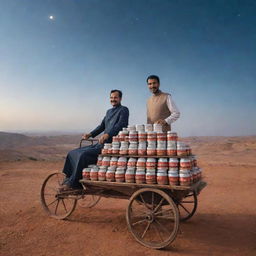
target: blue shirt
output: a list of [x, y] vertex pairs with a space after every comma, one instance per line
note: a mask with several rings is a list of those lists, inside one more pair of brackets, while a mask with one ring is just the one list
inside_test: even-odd
[[107, 111], [105, 116], [100, 125], [95, 128], [92, 132], [90, 132], [93, 138], [99, 134], [104, 131], [104, 134], [109, 134], [109, 138], [106, 142], [108, 143], [112, 141], [112, 137], [117, 135], [119, 131], [121, 131], [123, 127], [127, 127], [128, 126], [129, 112], [128, 108], [124, 106], [120, 105], [116, 106], [115, 106]]

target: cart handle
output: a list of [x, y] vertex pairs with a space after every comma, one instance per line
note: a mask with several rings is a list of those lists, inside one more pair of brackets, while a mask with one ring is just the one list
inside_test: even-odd
[[81, 148], [82, 142], [85, 141], [91, 142], [91, 145], [93, 145], [93, 142], [98, 142], [98, 139], [81, 139], [80, 142], [79, 148]]

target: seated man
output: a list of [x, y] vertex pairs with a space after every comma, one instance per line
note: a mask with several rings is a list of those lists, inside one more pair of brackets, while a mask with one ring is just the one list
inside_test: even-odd
[[95, 164], [103, 146], [104, 142], [111, 143], [112, 141], [112, 137], [118, 134], [118, 132], [122, 130], [123, 127], [127, 127], [129, 115], [129, 111], [127, 107], [121, 105], [122, 93], [120, 90], [112, 90], [110, 94], [110, 102], [113, 107], [107, 111], [105, 116], [100, 125], [88, 134], [84, 134], [82, 138], [87, 139], [93, 136], [93, 138], [103, 132], [105, 133], [99, 137], [99, 142], [97, 144], [79, 148], [73, 150], [68, 153], [63, 169], [63, 173], [66, 174], [66, 178], [63, 183], [62, 189], [81, 188], [79, 181], [82, 177], [82, 172], [83, 168], [87, 167], [91, 164]]

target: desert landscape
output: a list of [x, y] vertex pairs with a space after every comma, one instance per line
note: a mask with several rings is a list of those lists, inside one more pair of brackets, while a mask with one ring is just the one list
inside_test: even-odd
[[8, 133], [0, 132], [0, 190], [1, 196], [0, 219], [0, 256], [38, 255], [42, 256], [77, 255], [146, 255], [150, 256], [157, 255], [213, 255], [252, 256], [256, 255], [256, 199], [254, 193], [256, 193], [256, 136], [232, 137], [192, 137], [182, 138], [192, 147], [193, 153], [197, 155], [199, 165], [203, 170], [203, 177], [208, 185], [199, 196], [199, 204], [196, 214], [185, 223], [181, 223], [179, 233], [175, 241], [167, 248], [163, 250], [153, 250], [142, 246], [136, 242], [128, 230], [125, 217], [125, 212], [129, 201], [117, 199], [101, 199], [97, 205], [91, 209], [83, 208], [78, 206], [72, 215], [66, 220], [58, 220], [48, 217], [41, 207], [40, 200], [40, 188], [47, 175], [62, 169], [66, 153], [71, 149], [79, 145], [81, 135], [45, 136], [28, 136], [21, 134]]

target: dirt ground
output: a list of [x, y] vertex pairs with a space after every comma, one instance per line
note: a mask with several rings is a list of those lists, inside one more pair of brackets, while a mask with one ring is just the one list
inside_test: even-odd
[[199, 162], [204, 172], [204, 178], [208, 185], [199, 196], [199, 206], [195, 215], [185, 223], [181, 223], [179, 233], [174, 242], [167, 248], [163, 250], [154, 250], [146, 248], [136, 242], [128, 230], [125, 217], [125, 212], [129, 201], [117, 199], [102, 199], [93, 209], [86, 209], [78, 206], [72, 215], [66, 220], [58, 220], [48, 217], [40, 205], [40, 187], [47, 175], [62, 168], [63, 161], [54, 162], [40, 161], [30, 161], [0, 162], [0, 194], [1, 198], [0, 215], [0, 256], [36, 255], [40, 256], [107, 255], [149, 255], [180, 255], [225, 255], [240, 256], [245, 255], [256, 256], [256, 166], [254, 162], [239, 163], [234, 160], [215, 163], [211, 156], [204, 155]]

